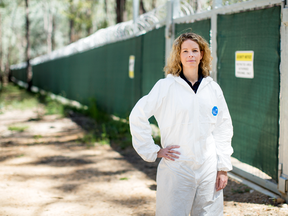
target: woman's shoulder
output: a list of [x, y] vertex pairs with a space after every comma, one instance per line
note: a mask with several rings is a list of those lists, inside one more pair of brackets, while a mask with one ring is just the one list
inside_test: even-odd
[[167, 77], [161, 79], [157, 81], [155, 85], [158, 85], [165, 88], [165, 87], [169, 87], [170, 86], [174, 83], [175, 83], [175, 80], [173, 75], [169, 74], [168, 73]]
[[167, 77], [160, 79], [156, 82], [151, 90], [150, 89], [149, 95], [157, 95], [161, 97], [165, 97], [167, 94], [171, 86], [175, 82], [173, 78], [173, 75], [172, 77], [168, 75]]
[[220, 86], [217, 82], [212, 79], [213, 78], [209, 76], [204, 78], [205, 79], [209, 82], [209, 84], [213, 90], [214, 90], [216, 94], [220, 96], [220, 95], [224, 95], [223, 94], [222, 90]]

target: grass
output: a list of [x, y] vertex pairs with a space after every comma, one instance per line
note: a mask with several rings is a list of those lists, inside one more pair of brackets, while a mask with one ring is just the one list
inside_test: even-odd
[[94, 119], [97, 123], [95, 128], [82, 138], [79, 139], [79, 142], [85, 143], [88, 147], [92, 146], [96, 143], [104, 145], [115, 143], [122, 149], [124, 149], [131, 145], [132, 142], [130, 132], [129, 124], [127, 119], [114, 118], [98, 107], [95, 99], [91, 99], [89, 104], [88, 109], [78, 109], [72, 108], [74, 112], [78, 112], [90, 117]]
[[13, 131], [19, 132], [23, 132], [30, 127], [26, 126], [10, 126], [9, 125], [8, 130]]
[[42, 99], [42, 102], [46, 105], [45, 108], [45, 115], [48, 115], [57, 114], [63, 117], [64, 115], [65, 117], [65, 110], [64, 105], [59, 102], [55, 100], [51, 99], [51, 97], [47, 96], [43, 99], [45, 100]]
[[124, 177], [122, 178], [119, 179], [121, 180], [128, 180], [130, 178]]
[[24, 154], [22, 154], [20, 155], [16, 156], [19, 158], [25, 156]]
[[34, 94], [30, 93], [23, 89], [19, 87], [12, 84], [9, 84], [4, 86], [0, 94], [0, 109], [3, 114], [3, 110], [4, 108], [9, 109], [18, 109], [22, 110], [29, 109], [36, 107], [39, 103], [37, 98]]
[[81, 143], [86, 144], [87, 147], [90, 148], [88, 147], [93, 147], [97, 141], [97, 138], [93, 132], [90, 132], [86, 134], [83, 137], [79, 138], [78, 139], [78, 143]]
[[33, 138], [36, 139], [42, 138], [42, 135], [34, 135]]
[[[98, 107], [98, 105], [95, 99], [91, 99], [89, 104], [88, 109], [82, 108], [78, 108], [67, 105], [64, 105], [56, 100], [52, 99], [49, 95], [44, 95], [28, 92], [24, 89], [13, 84], [4, 85], [0, 95], [0, 115], [6, 111], [4, 110], [19, 109], [23, 110], [28, 109], [37, 109], [39, 107], [44, 107], [45, 113], [39, 113], [37, 119], [40, 120], [45, 115], [57, 114], [61, 117], [68, 116], [71, 111], [88, 116], [96, 121], [96, 125], [84, 136], [77, 141], [84, 144], [88, 147], [94, 146], [97, 143], [101, 145], [107, 145], [114, 143], [122, 149], [126, 148], [132, 144], [132, 140], [131, 138], [128, 118], [124, 119], [121, 119], [117, 117], [113, 117]], [[28, 128], [21, 126], [11, 126], [8, 130], [17, 131], [23, 131]], [[160, 142], [160, 137], [155, 137], [155, 141], [158, 145]], [[35, 135], [34, 138], [38, 139], [42, 137], [41, 135]]]
[[[28, 92], [24, 89], [20, 87], [10, 83], [6, 85], [4, 85], [2, 90], [0, 94], [0, 114], [5, 112], [5, 110], [11, 110], [15, 109], [20, 110], [35, 109], [44, 106], [45, 110], [44, 116], [45, 115], [57, 114], [63, 117], [65, 114], [64, 105], [55, 100], [51, 99], [51, 97], [44, 95]], [[37, 118], [39, 119], [42, 117], [40, 116]], [[40, 112], [39, 115], [41, 115]]]

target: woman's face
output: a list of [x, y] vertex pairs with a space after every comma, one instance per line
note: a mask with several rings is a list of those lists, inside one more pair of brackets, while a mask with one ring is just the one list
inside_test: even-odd
[[185, 69], [198, 68], [201, 58], [202, 60], [203, 51], [200, 51], [199, 45], [196, 42], [189, 39], [188, 39], [181, 44], [180, 59], [183, 67], [183, 71]]

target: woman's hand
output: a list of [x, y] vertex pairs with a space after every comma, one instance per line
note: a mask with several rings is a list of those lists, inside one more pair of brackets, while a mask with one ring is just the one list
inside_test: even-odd
[[225, 171], [219, 171], [217, 172], [216, 185], [216, 191], [218, 191], [224, 189], [226, 187], [228, 180], [227, 172]]
[[173, 146], [169, 146], [165, 148], [159, 150], [157, 154], [157, 157], [160, 158], [164, 158], [169, 160], [174, 161], [179, 158], [176, 154], [180, 155], [180, 152], [173, 150], [175, 148], [180, 148], [180, 146], [176, 145], [171, 145]]

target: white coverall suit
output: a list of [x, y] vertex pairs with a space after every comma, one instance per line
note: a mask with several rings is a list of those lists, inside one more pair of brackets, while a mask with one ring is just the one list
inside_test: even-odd
[[157, 177], [156, 216], [196, 216], [209, 215], [214, 216], [223, 215], [223, 190], [216, 192], [215, 186], [217, 171], [228, 171], [232, 169], [230, 157], [233, 152], [231, 145], [231, 139], [233, 135], [233, 129], [230, 115], [221, 89], [217, 83], [213, 81], [211, 77], [205, 77], [200, 84], [196, 94], [186, 82], [179, 76], [174, 76], [170, 74], [165, 78], [160, 80], [155, 84], [150, 93], [139, 100], [131, 112], [129, 120], [132, 137], [133, 146], [137, 152], [145, 161], [152, 162], [156, 160], [160, 147], [154, 143], [151, 133], [151, 128], [148, 119], [154, 114], [161, 132], [161, 144], [163, 148], [173, 145], [178, 145], [181, 147], [174, 150], [180, 151], [179, 159], [172, 161], [166, 159], [162, 159], [158, 166]]

